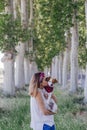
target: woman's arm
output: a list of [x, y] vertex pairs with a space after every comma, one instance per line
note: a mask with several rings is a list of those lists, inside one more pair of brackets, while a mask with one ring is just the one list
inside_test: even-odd
[[51, 115], [56, 114], [46, 109], [45, 106], [41, 93], [40, 94], [39, 90], [36, 96], [36, 99], [38, 103], [38, 105], [40, 109], [43, 113], [45, 115]]

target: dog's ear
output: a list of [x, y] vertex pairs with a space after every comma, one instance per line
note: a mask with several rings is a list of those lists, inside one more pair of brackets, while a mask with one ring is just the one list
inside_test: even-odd
[[53, 84], [58, 83], [58, 81], [55, 77], [55, 79], [52, 79], [52, 83], [55, 83]]
[[47, 77], [44, 79], [48, 82], [49, 81], [51, 77], [49, 77], [51, 76]]

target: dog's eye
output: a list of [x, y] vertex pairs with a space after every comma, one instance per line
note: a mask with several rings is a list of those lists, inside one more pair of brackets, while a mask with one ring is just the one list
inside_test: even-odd
[[48, 78], [45, 78], [45, 81], [48, 81]]

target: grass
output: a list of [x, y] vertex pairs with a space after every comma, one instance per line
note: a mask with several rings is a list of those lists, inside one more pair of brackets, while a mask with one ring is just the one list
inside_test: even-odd
[[0, 130], [29, 130], [29, 104], [28, 106], [27, 102], [25, 102], [25, 105], [19, 105], [16, 109], [16, 107], [12, 110], [11, 111], [7, 110], [6, 112], [6, 110], [2, 111], [2, 113], [0, 115], [1, 116], [0, 121]]
[[[57, 115], [55, 115], [55, 119], [56, 127], [57, 130], [87, 130], [87, 106], [85, 105], [83, 105], [82, 101], [81, 103], [81, 99], [83, 99], [82, 95], [77, 95], [69, 96], [69, 93], [68, 95], [67, 90], [65, 90], [57, 89], [59, 90], [54, 92], [56, 93], [58, 99], [58, 103], [59, 111]], [[86, 119], [84, 116], [86, 113]], [[79, 101], [80, 99], [80, 103]]]
[[30, 115], [29, 104], [29, 97], [27, 95], [27, 91], [25, 96], [25, 92], [24, 90], [24, 94], [22, 90], [22, 94], [20, 91], [19, 94], [17, 92], [17, 97], [15, 98], [4, 98], [6, 97], [2, 98], [2, 99], [4, 103], [2, 103], [2, 106], [0, 110], [0, 130], [29, 130]]
[[[82, 103], [81, 101], [83, 97], [81, 96], [83, 95], [78, 95], [70, 96], [68, 95], [67, 90], [63, 90], [60, 88], [56, 88], [55, 93], [58, 99], [58, 108], [59, 108], [58, 112], [55, 116], [55, 118], [56, 130], [87, 130], [87, 106], [83, 104]], [[21, 92], [18, 92], [16, 97], [14, 98], [9, 98], [1, 97], [0, 99], [2, 102], [2, 106], [0, 108], [0, 130], [31, 130], [29, 126], [30, 124], [30, 112], [29, 107], [30, 109], [29, 103], [29, 99], [27, 91], [22, 90]], [[82, 110], [82, 114], [81, 112]]]

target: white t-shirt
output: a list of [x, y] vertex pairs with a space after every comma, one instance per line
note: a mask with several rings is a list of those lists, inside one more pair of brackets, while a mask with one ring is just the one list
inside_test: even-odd
[[[51, 126], [54, 125], [54, 116], [52, 115], [44, 115], [41, 111], [36, 100], [36, 98], [31, 96], [30, 101], [30, 105], [31, 119], [31, 123], [30, 127], [34, 129], [32, 130], [43, 130], [43, 125], [46, 124]], [[38, 89], [38, 92], [39, 90], [41, 94], [44, 101], [46, 107], [46, 100], [43, 94], [42, 89]]]

